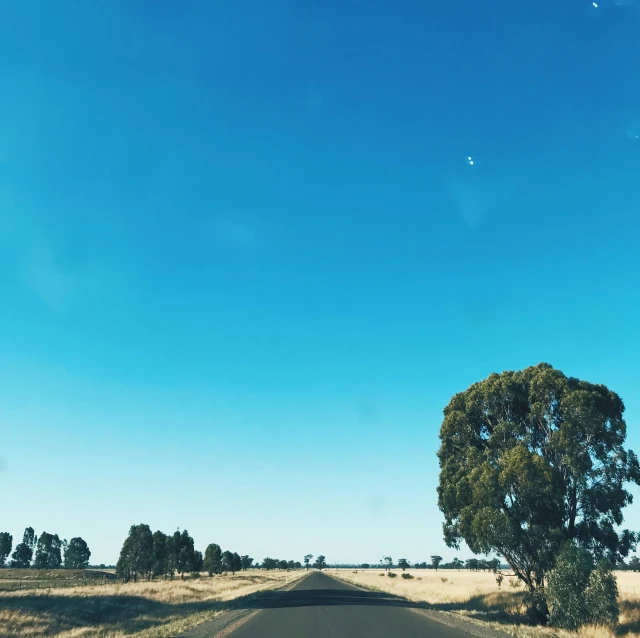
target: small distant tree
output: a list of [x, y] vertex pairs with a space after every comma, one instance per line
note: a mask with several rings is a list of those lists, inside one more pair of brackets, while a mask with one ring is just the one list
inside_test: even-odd
[[279, 560], [278, 563], [278, 567], [283, 570], [289, 569], [288, 568], [288, 561], [284, 560]]
[[152, 567], [152, 574], [154, 578], [166, 575], [168, 571], [167, 556], [167, 535], [159, 530], [154, 532], [152, 538], [153, 552]]
[[498, 570], [500, 566], [500, 562], [498, 558], [493, 558], [493, 559], [486, 561], [487, 568], [491, 570], [493, 573], [497, 573]]
[[326, 563], [325, 556], [321, 555], [319, 555], [316, 559], [315, 564], [314, 562], [314, 567], [320, 570], [321, 570], [326, 567]]
[[62, 546], [62, 542], [58, 535], [43, 532], [38, 539], [36, 549], [34, 564], [35, 569], [59, 569], [62, 564], [62, 556], [61, 552]]
[[234, 560], [233, 553], [227, 550], [222, 553], [222, 572], [229, 572], [233, 571], [234, 565]]
[[222, 551], [219, 545], [213, 543], [208, 545], [205, 551], [204, 562], [204, 568], [211, 577], [214, 573], [219, 574], [222, 570]]
[[628, 564], [628, 568], [633, 571], [636, 572], [640, 570], [640, 559], [636, 556], [635, 556], [630, 559]]
[[86, 542], [80, 537], [73, 537], [66, 546], [64, 552], [64, 567], [71, 569], [84, 569], [88, 566], [91, 554], [91, 552]]
[[0, 567], [4, 567], [7, 559], [11, 552], [12, 548], [13, 538], [11, 534], [7, 532], [2, 532], [0, 535]]
[[312, 554], [308, 554], [304, 556], [304, 563], [307, 570], [309, 569], [309, 564], [313, 556]]
[[12, 555], [11, 567], [16, 568], [30, 568], [33, 553], [30, 547], [24, 543], [19, 543], [16, 547]]
[[242, 569], [245, 570], [250, 569], [252, 565], [254, 559], [248, 556], [249, 555], [245, 555], [241, 557], [241, 561]]
[[391, 556], [386, 556], [384, 557], [385, 565], [385, 570], [389, 570], [391, 569], [393, 564], [393, 560]]
[[194, 540], [185, 528], [180, 536], [180, 548], [178, 552], [177, 569], [178, 573], [180, 574], [182, 579], [184, 579], [184, 573], [187, 572], [193, 571], [195, 551], [194, 546]]
[[133, 580], [135, 583], [140, 575], [150, 577], [153, 561], [153, 536], [148, 525], [144, 524], [130, 526], [129, 534], [123, 544], [118, 561], [116, 565], [116, 574], [126, 582]]
[[201, 551], [195, 550], [193, 558], [192, 571], [198, 573], [203, 572], [204, 561], [203, 556]]
[[291, 560], [289, 560], [288, 563], [288, 569], [293, 570], [295, 569], [295, 561]]
[[241, 570], [242, 568], [242, 560], [239, 554], [234, 552], [233, 555], [233, 564], [232, 573], [234, 573]]
[[463, 561], [456, 557], [455, 557], [452, 562], [454, 569], [459, 569], [464, 565]]
[[262, 567], [267, 570], [272, 570], [277, 568], [278, 566], [278, 561], [275, 559], [267, 557], [263, 559]]
[[294, 564], [295, 569], [301, 569], [302, 567], [301, 563], [298, 561], [297, 560]]
[[32, 554], [35, 550], [38, 538], [35, 533], [34, 529], [31, 527], [26, 527], [23, 536], [23, 543], [27, 545], [32, 551]]
[[402, 558], [398, 560], [398, 567], [402, 569], [403, 573], [408, 567], [409, 569], [410, 565], [406, 558]]
[[471, 571], [479, 571], [479, 569], [480, 563], [478, 559], [472, 558], [473, 559], [468, 559], [466, 562], [466, 567]]
[[431, 563], [433, 568], [437, 571], [439, 567], [442, 560], [442, 557], [438, 555], [433, 555], [430, 557]]
[[172, 581], [174, 577], [174, 573], [178, 568], [179, 556], [182, 544], [181, 535], [177, 529], [172, 535], [166, 537], [166, 557], [167, 571]]
[[361, 563], [361, 568], [365, 569], [369, 569], [370, 568], [370, 564], [368, 563], [363, 563], [362, 565]]

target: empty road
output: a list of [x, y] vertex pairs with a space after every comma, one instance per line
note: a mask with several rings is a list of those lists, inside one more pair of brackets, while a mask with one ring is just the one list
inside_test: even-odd
[[323, 573], [313, 572], [289, 591], [267, 592], [252, 604], [252, 608], [261, 610], [226, 636], [230, 638], [410, 638], [414, 637], [469, 638], [467, 634], [439, 623], [411, 610], [412, 603], [382, 593], [365, 591], [344, 583]]

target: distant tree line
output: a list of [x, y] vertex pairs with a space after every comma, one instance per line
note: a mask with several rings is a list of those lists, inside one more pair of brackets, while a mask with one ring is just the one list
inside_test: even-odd
[[[450, 562], [446, 563], [442, 563], [442, 557], [438, 555], [431, 555], [429, 564], [425, 561], [421, 562], [417, 562], [412, 565], [406, 558], [401, 558], [394, 564], [393, 560], [389, 555], [380, 560], [380, 564], [385, 570], [389, 570], [395, 567], [403, 570], [403, 571], [411, 567], [415, 569], [435, 569], [436, 571], [440, 568], [445, 569], [460, 569], [465, 568], [474, 571], [489, 571], [496, 572], [503, 567], [497, 558], [486, 560], [477, 559], [473, 558], [466, 561], [462, 561], [456, 557]], [[363, 569], [367, 569], [373, 566], [369, 563], [363, 563], [358, 566]]]
[[203, 570], [210, 576], [227, 572], [235, 573], [253, 567], [267, 569], [301, 569], [301, 563], [290, 560], [281, 560], [268, 557], [264, 559], [262, 565], [254, 564], [254, 559], [247, 555], [243, 555], [223, 549], [217, 543], [210, 543], [203, 553], [195, 549], [194, 539], [190, 536], [187, 530], [177, 531], [172, 534], [166, 534], [159, 530], [152, 532], [147, 524], [132, 525], [123, 544], [116, 567], [116, 573], [124, 582], [160, 578], [173, 579], [176, 573], [183, 579], [185, 573], [200, 574]]
[[8, 566], [15, 568], [56, 569], [62, 568], [77, 569], [83, 569], [88, 566], [91, 553], [87, 544], [81, 537], [75, 537], [70, 540], [60, 539], [58, 535], [43, 531], [38, 538], [32, 527], [27, 527], [24, 532], [22, 542], [17, 544], [12, 555], [13, 541], [13, 536], [7, 532], [0, 532], [0, 567], [7, 567], [7, 559], [12, 556]]

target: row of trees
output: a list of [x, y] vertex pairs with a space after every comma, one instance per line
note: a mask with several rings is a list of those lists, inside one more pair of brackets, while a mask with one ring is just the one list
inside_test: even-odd
[[[132, 525], [123, 544], [116, 567], [116, 574], [126, 582], [141, 579], [149, 580], [160, 577], [173, 579], [177, 572], [183, 579], [185, 573], [199, 573], [205, 570], [210, 576], [227, 572], [235, 573], [252, 567], [267, 569], [300, 569], [302, 566], [300, 562], [275, 559], [268, 557], [264, 559], [262, 565], [254, 564], [254, 559], [247, 555], [242, 556], [235, 552], [223, 551], [219, 544], [211, 543], [206, 548], [204, 554], [196, 549], [193, 539], [186, 530], [168, 535], [159, 530], [152, 532], [147, 524]], [[321, 569], [326, 566], [325, 557], [320, 555], [316, 560], [315, 566]], [[304, 560], [307, 567], [312, 555], [307, 555]]]
[[[442, 563], [443, 558], [437, 554], [430, 557], [430, 565], [425, 562], [418, 562], [413, 564], [413, 569], [435, 569], [436, 571], [440, 568], [447, 569], [460, 569], [464, 567], [473, 571], [490, 571], [497, 572], [501, 567], [500, 562], [497, 558], [486, 560], [472, 558], [465, 562], [456, 557], [449, 563]], [[385, 556], [380, 561], [381, 566], [388, 570], [392, 569], [394, 566], [404, 571], [411, 567], [411, 563], [405, 558], [400, 558], [395, 566], [391, 556]], [[372, 564], [364, 563], [360, 566], [365, 569], [370, 568]]]
[[88, 566], [91, 553], [87, 544], [81, 537], [75, 537], [70, 540], [60, 539], [58, 535], [43, 531], [38, 538], [32, 527], [27, 527], [24, 532], [22, 542], [17, 544], [12, 555], [13, 537], [9, 532], [0, 532], [0, 567], [6, 567], [9, 555], [11, 555], [10, 567], [17, 568], [56, 569], [63, 567], [73, 569], [82, 569]]

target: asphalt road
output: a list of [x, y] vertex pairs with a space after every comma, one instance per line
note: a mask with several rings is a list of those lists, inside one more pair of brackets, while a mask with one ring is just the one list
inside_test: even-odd
[[386, 594], [362, 590], [342, 582], [323, 573], [313, 572], [288, 591], [269, 592], [255, 601], [252, 607], [260, 610], [227, 636], [231, 638], [410, 638], [414, 637], [469, 638], [467, 634], [429, 619], [411, 609], [417, 606], [409, 602]]

